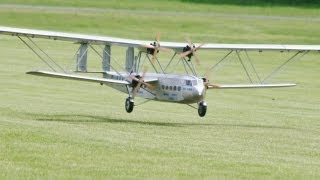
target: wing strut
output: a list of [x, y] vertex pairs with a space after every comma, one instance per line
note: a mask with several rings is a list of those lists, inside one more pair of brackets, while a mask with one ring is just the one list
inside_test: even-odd
[[[300, 59], [304, 56], [310, 52], [308, 51], [299, 51], [296, 53], [286, 61], [274, 70], [265, 78], [264, 78], [262, 82], [267, 82], [265, 81], [271, 78], [269, 77], [271, 77], [278, 72], [286, 65], [290, 62], [295, 59]], [[300, 53], [301, 55], [298, 57], [297, 57]]]
[[254, 71], [255, 74], [260, 83], [262, 83], [261, 79], [257, 72], [255, 67], [251, 60], [251, 59], [247, 51], [245, 51], [246, 55], [247, 58], [250, 63], [251, 66]]
[[241, 57], [240, 56], [239, 52], [237, 49], [236, 53], [239, 60], [243, 67], [243, 68], [245, 71], [247, 75], [247, 76], [251, 83], [253, 83], [253, 82], [247, 69], [243, 62]]
[[[90, 43], [89, 46], [98, 56], [100, 56], [101, 59], [103, 59], [103, 57]], [[110, 66], [120, 77], [125, 78], [110, 64], [112, 63], [109, 63]], [[107, 53], [104, 49], [103, 51], [106, 53]], [[111, 57], [109, 53], [108, 55]]]
[[178, 52], [174, 51], [175, 52], [171, 58], [169, 62], [165, 68], [164, 71], [166, 72], [168, 67], [169, 67], [172, 62], [174, 58], [177, 54], [177, 53]]
[[[56, 70], [53, 66], [53, 65], [57, 67], [65, 73], [67, 72], [60, 66], [45, 52], [33, 41], [28, 37], [26, 38], [36, 47], [34, 48], [27, 42], [18, 35], [17, 36], [30, 50], [34, 52], [34, 54], [38, 56], [38, 58], [42, 61], [55, 72], [56, 72]], [[48, 60], [45, 60], [44, 56], [48, 58]], [[42, 55], [41, 57], [40, 52], [43, 54], [43, 56]], [[50, 60], [52, 64], [50, 64], [49, 60]], [[35, 49], [37, 48], [38, 50]], [[41, 51], [39, 52], [37, 51]]]
[[[209, 68], [208, 71], [212, 71], [214, 68], [218, 67], [218, 65], [224, 61], [233, 51], [232, 49], [230, 52], [226, 54], [222, 59], [221, 57], [221, 60]], [[205, 75], [204, 73], [203, 78]]]
[[[294, 60], [300, 59], [310, 52], [309, 50], [304, 50], [298, 51], [290, 57], [284, 62], [280, 65], [275, 68], [271, 73], [264, 78], [260, 77], [247, 51], [248, 50], [244, 50], [246, 54], [246, 59], [249, 61], [250, 65], [246, 65], [242, 57], [241, 56], [241, 52], [238, 50], [231, 50], [220, 60], [215, 64], [209, 68], [207, 72], [210, 71], [211, 71], [217, 67], [231, 55], [230, 54], [235, 51], [238, 58], [249, 80], [251, 84], [254, 84], [256, 80], [258, 83], [254, 85], [257, 85], [266, 84], [267, 80], [268, 80], [282, 69], [289, 63]], [[257, 77], [253, 79], [249, 72], [249, 69], [254, 71], [251, 73], [254, 73], [256, 76]], [[247, 69], [249, 68], [246, 66], [251, 66], [251, 68]], [[246, 86], [244, 87], [248, 87], [250, 86]], [[275, 87], [279, 87], [281, 86], [277, 86]], [[289, 84], [290, 86], [292, 85], [290, 84]], [[268, 85], [267, 85], [268, 87], [270, 86]]]

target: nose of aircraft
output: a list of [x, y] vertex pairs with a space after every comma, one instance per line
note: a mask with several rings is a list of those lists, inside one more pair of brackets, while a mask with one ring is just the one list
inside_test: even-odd
[[197, 86], [193, 87], [193, 93], [194, 97], [201, 98], [203, 95], [204, 90], [204, 86]]
[[185, 93], [183, 96], [184, 98], [184, 102], [187, 103], [196, 103], [200, 102], [203, 97], [204, 87], [202, 86], [193, 86], [192, 91], [193, 92], [187, 91], [189, 93]]

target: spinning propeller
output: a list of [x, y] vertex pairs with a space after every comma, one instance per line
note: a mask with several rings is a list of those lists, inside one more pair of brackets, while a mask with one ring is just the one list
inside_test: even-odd
[[187, 46], [183, 48], [183, 52], [180, 54], [180, 58], [188, 57], [190, 62], [192, 56], [193, 57], [194, 57], [196, 61], [197, 65], [200, 65], [200, 61], [196, 54], [196, 51], [205, 44], [203, 43], [196, 47], [194, 44], [195, 43], [192, 43], [190, 39], [186, 37], [186, 42], [187, 40], [188, 44]]
[[140, 45], [143, 47], [147, 48], [147, 53], [152, 55], [152, 63], [154, 63], [156, 59], [157, 55], [160, 51], [161, 50], [165, 51], [169, 51], [171, 49], [165, 48], [160, 46], [160, 33], [157, 33], [155, 40], [152, 44], [151, 42], [150, 45]]
[[139, 90], [142, 86], [143, 85], [148, 88], [150, 89], [154, 89], [154, 86], [148, 83], [144, 82], [144, 78], [146, 74], [147, 70], [147, 67], [145, 67], [143, 72], [142, 76], [138, 75], [134, 76], [135, 75], [130, 75], [130, 77], [133, 81], [132, 80], [132, 85], [133, 89], [132, 90], [132, 94], [133, 98], [135, 97]]
[[219, 88], [219, 85], [214, 84], [210, 84], [208, 77], [210, 76], [210, 72], [208, 69], [207, 71], [202, 79], [203, 81], [204, 88], [203, 93], [203, 95], [201, 101], [204, 101], [206, 94], [207, 89], [212, 88]]

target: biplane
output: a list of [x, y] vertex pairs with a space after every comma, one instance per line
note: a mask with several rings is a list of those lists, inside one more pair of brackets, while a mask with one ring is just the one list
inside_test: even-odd
[[[268, 88], [289, 87], [297, 85], [293, 83], [266, 83], [267, 78], [263, 79], [259, 79], [258, 83], [251, 82], [247, 84], [211, 84], [207, 77], [198, 75], [194, 67], [194, 63], [199, 64], [199, 59], [196, 54], [197, 50], [201, 49], [206, 50], [224, 50], [228, 53], [218, 61], [218, 63], [209, 68], [209, 71], [228, 57], [232, 53], [238, 55], [240, 62], [243, 64], [239, 55], [239, 51], [291, 51], [296, 52], [278, 67], [272, 71], [271, 75], [278, 71], [289, 62], [298, 57], [301, 57], [311, 51], [320, 51], [320, 45], [297, 45], [263, 44], [243, 44], [193, 43], [190, 39], [186, 39], [186, 42], [160, 42], [159, 35], [152, 41], [135, 40], [111, 37], [107, 37], [69, 33], [7, 27], [0, 27], [0, 34], [14, 36], [18, 37], [24, 44], [50, 68], [50, 70], [35, 70], [27, 72], [27, 74], [56, 78], [93, 82], [108, 86], [128, 95], [125, 101], [125, 109], [128, 113], [132, 112], [135, 106], [135, 98], [140, 97], [150, 101], [150, 100], [184, 104], [188, 105], [198, 110], [198, 115], [201, 117], [205, 116], [207, 111], [207, 105], [205, 98], [207, 90], [214, 89], [241, 88]], [[76, 68], [73, 72], [67, 71], [58, 64], [40, 47], [35, 43], [34, 38], [41, 38], [55, 40], [68, 41], [79, 45], [76, 58]], [[85, 76], [75, 72], [90, 73], [87, 68], [87, 53], [89, 48], [93, 49], [102, 59], [102, 77]], [[121, 46], [126, 48], [125, 67], [119, 71], [113, 65], [114, 58], [111, 54], [111, 48], [114, 46]], [[173, 61], [178, 59], [186, 70], [184, 74], [168, 72], [167, 68], [173, 64]], [[162, 51], [171, 51], [173, 55], [166, 65], [161, 64], [157, 55]], [[156, 72], [148, 72], [147, 68], [142, 68], [142, 58], [147, 59]], [[92, 45], [99, 45], [103, 46], [101, 55]], [[242, 67], [247, 71], [245, 66]]]

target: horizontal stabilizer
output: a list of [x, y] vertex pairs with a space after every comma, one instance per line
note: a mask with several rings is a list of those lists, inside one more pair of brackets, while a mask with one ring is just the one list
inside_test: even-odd
[[100, 83], [109, 84], [118, 84], [129, 85], [129, 82], [121, 80], [117, 80], [102, 78], [93, 77], [76, 75], [72, 74], [59, 73], [55, 72], [45, 71], [37, 70], [39, 71], [30, 71], [26, 73], [29, 74], [33, 75], [42, 76], [56, 78], [67, 79], [74, 80], [83, 81]]
[[278, 84], [230, 84], [212, 85], [208, 85], [208, 88], [211, 89], [231, 89], [248, 88], [272, 88], [289, 87], [296, 86], [296, 84], [292, 83], [280, 83]]

